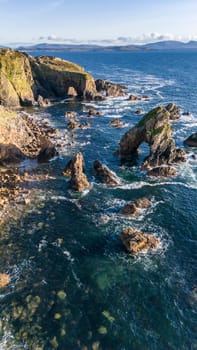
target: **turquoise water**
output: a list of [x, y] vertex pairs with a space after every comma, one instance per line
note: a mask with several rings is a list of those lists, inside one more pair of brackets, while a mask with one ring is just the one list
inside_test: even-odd
[[[34, 109], [35, 118], [44, 118], [59, 130], [63, 146], [60, 156], [47, 164], [38, 164], [34, 162], [25, 162], [20, 165], [20, 170], [39, 175], [39, 179], [28, 184], [33, 189], [32, 208], [22, 208], [22, 214], [8, 223], [2, 230], [0, 238], [0, 271], [6, 271], [11, 274], [11, 284], [0, 292], [1, 307], [0, 338], [0, 349], [88, 350], [136, 350], [197, 349], [197, 315], [196, 311], [197, 293], [196, 275], [197, 169], [196, 160], [188, 153], [187, 163], [180, 165], [177, 177], [170, 179], [149, 179], [140, 169], [140, 164], [148, 151], [144, 144], [134, 166], [121, 165], [119, 159], [113, 156], [122, 135], [141, 118], [135, 114], [135, 110], [141, 108], [148, 112], [155, 105], [175, 102], [180, 106], [181, 112], [190, 111], [190, 116], [182, 116], [179, 121], [172, 122], [173, 134], [177, 144], [183, 148], [183, 140], [197, 129], [196, 109], [197, 85], [197, 52], [141, 52], [139, 53], [54, 53], [54, 54], [82, 65], [96, 77], [103, 78], [127, 85], [131, 94], [148, 94], [152, 99], [148, 102], [130, 103], [124, 97], [96, 103], [59, 103], [44, 110]], [[161, 240], [160, 249], [133, 259], [125, 252], [118, 236], [122, 229], [129, 226], [152, 233]], [[67, 179], [61, 176], [61, 172], [67, 162], [76, 151], [80, 151], [84, 154], [87, 175], [92, 184], [91, 190], [81, 194], [76, 194], [69, 190]], [[71, 110], [77, 111], [81, 120], [86, 121], [87, 110], [92, 107], [104, 112], [103, 116], [90, 119], [91, 127], [86, 130], [77, 130], [71, 145], [65, 140], [66, 127], [65, 112]], [[93, 176], [92, 166], [94, 159], [99, 159], [117, 173], [121, 180], [120, 187], [110, 189], [97, 182]], [[126, 202], [147, 196], [152, 202], [152, 207], [133, 219], [125, 219], [117, 215], [119, 210]], [[119, 116], [126, 124], [125, 129], [114, 129], [108, 126], [109, 121]]]

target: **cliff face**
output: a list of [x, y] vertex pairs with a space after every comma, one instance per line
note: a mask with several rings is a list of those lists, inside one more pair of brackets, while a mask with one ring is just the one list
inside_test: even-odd
[[96, 94], [96, 86], [93, 77], [81, 67], [70, 62], [53, 57], [33, 57], [23, 53], [9, 49], [0, 49], [0, 104], [6, 106], [32, 105], [37, 99], [39, 94], [46, 98], [64, 98], [69, 94], [70, 88], [73, 88], [78, 97], [90, 99]]
[[45, 134], [34, 121], [25, 116], [20, 115], [1, 106], [0, 107], [0, 165], [9, 162], [16, 162], [21, 160], [26, 157], [30, 157], [33, 158], [43, 156], [43, 152], [45, 153], [50, 151], [49, 158], [55, 156], [56, 154], [55, 148]]

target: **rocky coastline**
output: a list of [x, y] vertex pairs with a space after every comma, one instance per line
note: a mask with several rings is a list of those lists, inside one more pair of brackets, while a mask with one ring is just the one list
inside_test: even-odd
[[[0, 49], [0, 165], [1, 169], [0, 176], [0, 205], [2, 213], [6, 216], [8, 206], [21, 201], [25, 205], [29, 204], [29, 193], [20, 185], [27, 180], [28, 174], [21, 174], [16, 170], [15, 165], [27, 159], [34, 159], [40, 162], [47, 162], [58, 155], [57, 144], [55, 137], [57, 131], [48, 125], [38, 123], [31, 117], [20, 110], [16, 111], [17, 108], [27, 106], [37, 106], [41, 108], [48, 107], [55, 100], [70, 97], [74, 99], [100, 101], [104, 100], [110, 97], [122, 97], [132, 102], [141, 101], [149, 101], [149, 96], [142, 96], [128, 95], [124, 86], [100, 79], [96, 80], [80, 66], [54, 57], [39, 57], [35, 58], [24, 53], [8, 49]], [[175, 104], [171, 103], [166, 106], [157, 106], [143, 116], [134, 127], [127, 131], [120, 139], [120, 145], [117, 153], [121, 162], [127, 162], [137, 155], [139, 146], [144, 142], [149, 146], [150, 154], [142, 163], [141, 168], [149, 176], [157, 176], [161, 177], [176, 176], [178, 165], [186, 160], [186, 152], [182, 149], [176, 147], [172, 132], [171, 122], [180, 118], [180, 110]], [[86, 173], [83, 154], [79, 151], [68, 163], [62, 173], [63, 176], [70, 176], [69, 189], [80, 192], [91, 189], [92, 181]], [[136, 230], [130, 227], [122, 231], [120, 237], [128, 252], [133, 255], [156, 248], [159, 244], [159, 240], [153, 236]], [[122, 181], [100, 160], [96, 160], [92, 166], [93, 178], [110, 187], [118, 187]], [[78, 119], [76, 113], [72, 111], [66, 113], [67, 125], [67, 131], [71, 133], [77, 129], [85, 129], [91, 127], [91, 118], [96, 118], [102, 116], [102, 112], [90, 108], [87, 114], [88, 121], [81, 123]], [[134, 202], [130, 202], [120, 210], [119, 215], [134, 216], [152, 204], [146, 197]], [[183, 142], [188, 146], [196, 148], [196, 132]], [[106, 125], [119, 129], [125, 126], [117, 117]], [[9, 282], [9, 277], [2, 273], [0, 277], [0, 288], [4, 288]], [[136, 114], [144, 114], [143, 110], [137, 110]]]

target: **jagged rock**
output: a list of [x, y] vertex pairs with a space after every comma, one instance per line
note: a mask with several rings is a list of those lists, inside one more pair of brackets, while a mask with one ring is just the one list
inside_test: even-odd
[[152, 235], [135, 230], [137, 229], [129, 228], [125, 228], [120, 235], [120, 237], [127, 251], [132, 254], [135, 255], [143, 251], [148, 251], [151, 249], [157, 248], [159, 244], [159, 240], [155, 237]]
[[185, 144], [190, 147], [197, 147], [197, 132], [194, 133], [187, 138], [184, 142], [184, 144]]
[[168, 165], [182, 161], [184, 161], [184, 151], [179, 149], [175, 149], [175, 143], [172, 137], [171, 133], [170, 118], [170, 114], [166, 108], [160, 106], [152, 110], [148, 113], [140, 120], [138, 124], [126, 133], [122, 138], [120, 142], [120, 155], [122, 159], [130, 159], [136, 154], [139, 147], [141, 143], [145, 142], [149, 144], [150, 148], [150, 154], [144, 162], [143, 161], [142, 169], [148, 169], [157, 167], [163, 165]]
[[160, 166], [162, 167], [157, 167], [147, 171], [147, 175], [150, 176], [155, 176], [164, 177], [175, 176], [177, 173], [176, 169], [170, 166]]
[[73, 111], [69, 111], [65, 113], [65, 118], [68, 118], [69, 119], [76, 116], [77, 114], [77, 112]]
[[69, 119], [67, 125], [68, 130], [72, 130], [77, 129], [81, 126], [80, 125], [77, 119], [73, 118], [71, 119]]
[[107, 97], [115, 97], [124, 96], [126, 95], [125, 90], [127, 89], [126, 87], [119, 84], [116, 84], [105, 80], [99, 79], [95, 81], [97, 92], [98, 92]]
[[21, 52], [10, 49], [0, 49], [0, 104], [6, 106], [33, 105], [40, 94], [44, 99], [47, 98], [54, 99], [67, 97], [70, 94], [71, 88], [75, 89], [78, 97], [86, 99], [93, 99], [97, 94], [95, 82], [92, 76], [81, 67], [73, 63], [58, 58], [47, 56], [33, 57]]
[[99, 178], [99, 179], [101, 182], [106, 184], [110, 186], [115, 186], [119, 185], [119, 183], [118, 179], [114, 173], [106, 166], [102, 164], [102, 163], [97, 160], [95, 160], [94, 163], [95, 177]]
[[172, 120], [176, 120], [180, 118], [180, 109], [173, 103], [169, 103], [166, 107], [167, 110], [170, 114], [170, 119]]
[[141, 198], [133, 202], [130, 202], [123, 207], [120, 211], [119, 213], [122, 215], [132, 216], [138, 214], [139, 210], [139, 209], [143, 209], [147, 208], [151, 206], [151, 202], [146, 198]]
[[8, 274], [4, 274], [0, 273], [0, 288], [4, 288], [6, 286], [10, 283], [10, 275]]
[[58, 155], [58, 153], [55, 147], [50, 140], [46, 139], [46, 137], [40, 137], [40, 145], [41, 149], [37, 157], [39, 162], [46, 162]]
[[130, 94], [128, 100], [131, 101], [135, 101], [133, 102], [138, 101], [142, 100], [141, 99], [140, 97], [136, 96], [131, 94], [131, 96]]
[[67, 176], [71, 176], [70, 184], [70, 188], [80, 192], [90, 187], [90, 183], [88, 181], [86, 176], [84, 172], [85, 164], [84, 166], [84, 161], [82, 153], [78, 152], [73, 159], [69, 161], [65, 168], [63, 172], [63, 175]]
[[46, 107], [50, 106], [50, 100], [46, 98], [44, 99], [40, 94], [37, 99], [38, 106], [41, 107]]
[[124, 122], [123, 124], [120, 118], [117, 118], [113, 120], [108, 123], [109, 126], [113, 126], [115, 128], [121, 128], [125, 126]]
[[13, 162], [20, 161], [26, 157], [35, 158], [40, 154], [44, 152], [48, 159], [50, 153], [55, 151], [54, 147], [47, 136], [47, 133], [35, 122], [27, 116], [23, 115], [20, 115], [1, 106], [0, 107], [0, 162]]

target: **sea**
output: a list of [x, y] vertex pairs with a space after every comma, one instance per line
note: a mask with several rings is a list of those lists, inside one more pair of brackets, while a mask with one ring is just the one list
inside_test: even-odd
[[[50, 107], [24, 110], [38, 119], [46, 121], [59, 131], [60, 155], [47, 163], [38, 163], [34, 161], [25, 161], [18, 166], [19, 171], [33, 174], [34, 178], [28, 185], [32, 191], [31, 205], [20, 208], [1, 229], [0, 242], [0, 271], [10, 273], [11, 283], [5, 288], [0, 290], [0, 349], [60, 350], [197, 350], [197, 251], [196, 247], [197, 227], [197, 149], [184, 147], [183, 141], [197, 130], [197, 51], [151, 51], [146, 52], [54, 52], [49, 54], [80, 64], [96, 78], [106, 79], [127, 86], [129, 94], [150, 96], [150, 101], [129, 102], [127, 97], [111, 98], [98, 102], [77, 102], [70, 99], [54, 103]], [[170, 178], [150, 178], [140, 168], [149, 151], [147, 144], [142, 144], [136, 162], [123, 164], [114, 153], [118, 148], [121, 137], [143, 117], [134, 113], [138, 108], [147, 112], [159, 105], [166, 105], [172, 102], [180, 106], [181, 119], [172, 122], [173, 136], [178, 147], [184, 148], [187, 152], [186, 162], [177, 167], [177, 176]], [[119, 237], [122, 229], [130, 227], [152, 234], [161, 241], [159, 248], [134, 257], [126, 252]], [[77, 193], [69, 189], [69, 179], [61, 175], [62, 171], [69, 160], [79, 151], [83, 153], [86, 173], [92, 187], [85, 192]], [[120, 185], [110, 188], [94, 179], [93, 162], [97, 159], [109, 167], [120, 178]], [[152, 206], [132, 218], [121, 217], [118, 212], [127, 203], [143, 197], [150, 198]], [[81, 122], [89, 121], [90, 127], [84, 130], [77, 129], [72, 136], [67, 130], [67, 121], [64, 114], [68, 111], [76, 111]], [[115, 118], [121, 118], [125, 128], [115, 129], [108, 124]], [[104, 115], [87, 118], [88, 111], [92, 107]], [[48, 52], [40, 52], [42, 56]]]

